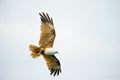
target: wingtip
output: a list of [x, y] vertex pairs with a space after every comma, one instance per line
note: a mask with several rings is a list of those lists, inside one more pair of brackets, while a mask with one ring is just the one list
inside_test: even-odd
[[44, 14], [46, 13], [42, 12], [37, 14], [41, 15], [40, 16], [43, 14]]
[[39, 15], [41, 14], [39, 13], [38, 13]]
[[39, 14], [41, 18], [42, 23], [43, 22], [47, 22], [52, 24], [54, 26], [53, 20], [51, 16], [51, 19], [48, 14], [49, 13], [42, 12], [40, 13]]
[[53, 68], [49, 71], [51, 72], [50, 75], [53, 75], [55, 77], [56, 76], [60, 76], [58, 75], [62, 72], [61, 69], [53, 69]]

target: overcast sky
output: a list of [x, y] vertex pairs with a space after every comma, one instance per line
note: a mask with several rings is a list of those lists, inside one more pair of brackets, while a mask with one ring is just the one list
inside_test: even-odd
[[[58, 0], [4, 0], [0, 0], [0, 80], [120, 80], [120, 0]], [[40, 17], [37, 13], [46, 12], [53, 18], [56, 31], [56, 38], [54, 44], [54, 48], [61, 54], [56, 54], [56, 57], [60, 60], [62, 67], [62, 73], [57, 77], [53, 77], [49, 75], [49, 72], [45, 63], [42, 56], [36, 59], [32, 59], [28, 48], [29, 44], [34, 44], [38, 45], [39, 36], [40, 32]]]

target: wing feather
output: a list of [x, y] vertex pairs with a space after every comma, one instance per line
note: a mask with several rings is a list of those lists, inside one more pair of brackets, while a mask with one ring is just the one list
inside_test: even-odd
[[42, 12], [42, 15], [40, 12], [39, 14], [41, 17], [41, 33], [39, 43], [40, 47], [44, 49], [48, 47], [53, 47], [53, 45], [55, 37], [55, 31], [52, 18], [51, 19], [47, 13], [46, 14]]
[[57, 74], [58, 76], [61, 71], [61, 65], [58, 59], [53, 55], [43, 55], [44, 58], [48, 67], [48, 68], [50, 71], [51, 72], [50, 75], [56, 76]]

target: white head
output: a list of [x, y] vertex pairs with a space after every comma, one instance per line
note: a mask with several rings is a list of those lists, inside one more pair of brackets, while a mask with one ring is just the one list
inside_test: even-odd
[[58, 51], [56, 51], [52, 48], [46, 48], [44, 53], [47, 55], [51, 55], [58, 54]]

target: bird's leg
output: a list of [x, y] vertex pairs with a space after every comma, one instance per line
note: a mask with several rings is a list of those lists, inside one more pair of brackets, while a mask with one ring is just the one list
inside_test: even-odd
[[36, 54], [39, 56], [40, 56], [41, 52], [41, 51]]
[[42, 54], [44, 54], [44, 51], [42, 47], [39, 52], [36, 54], [39, 56]]

